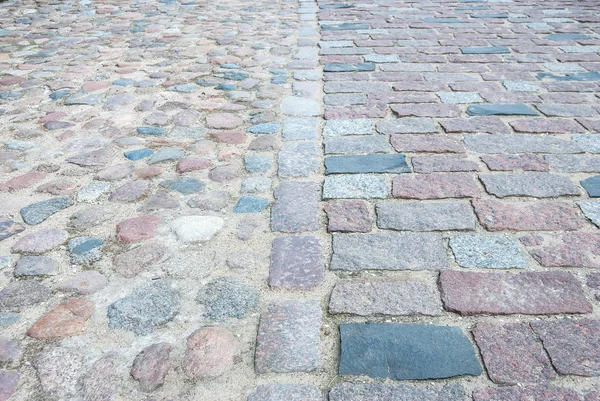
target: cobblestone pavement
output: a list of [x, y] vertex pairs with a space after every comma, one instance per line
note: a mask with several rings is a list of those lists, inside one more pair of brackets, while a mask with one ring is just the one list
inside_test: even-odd
[[465, 0], [376, 0], [362, 3], [325, 0], [229, 1], [162, 0], [100, 1], [12, 0], [0, 3], [0, 275], [0, 400], [309, 401], [600, 401], [600, 200], [600, 102], [600, 9], [597, 1]]

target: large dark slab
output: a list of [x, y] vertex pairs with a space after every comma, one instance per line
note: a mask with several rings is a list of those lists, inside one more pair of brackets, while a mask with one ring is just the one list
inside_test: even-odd
[[523, 104], [481, 104], [479, 105], [470, 105], [467, 109], [467, 114], [471, 116], [480, 116], [503, 115], [538, 115], [538, 113], [528, 106]]
[[505, 46], [490, 46], [486, 47], [461, 47], [460, 49], [463, 54], [505, 54], [510, 53], [509, 48]]
[[340, 324], [341, 346], [341, 356], [338, 374], [364, 375], [376, 378], [388, 378], [396, 380], [433, 379], [467, 375], [481, 375], [482, 368], [476, 356], [473, 345], [458, 327], [411, 324], [371, 323]]
[[580, 182], [581, 184], [588, 193], [590, 197], [600, 197], [600, 175], [596, 176], [593, 176], [583, 180]]
[[326, 174], [351, 173], [406, 173], [412, 171], [406, 162], [404, 154], [372, 154], [370, 155], [342, 156], [332, 156], [325, 159]]

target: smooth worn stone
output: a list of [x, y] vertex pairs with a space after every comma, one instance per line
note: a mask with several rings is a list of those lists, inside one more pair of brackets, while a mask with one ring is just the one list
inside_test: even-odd
[[239, 177], [240, 173], [240, 168], [235, 165], [225, 165], [216, 167], [210, 171], [208, 176], [210, 180], [214, 181], [219, 183], [233, 180]]
[[557, 401], [583, 400], [576, 391], [570, 388], [562, 388], [547, 384], [541, 384], [543, 385], [529, 386], [499, 387], [478, 389], [473, 392], [473, 401], [489, 401], [493, 400], [504, 401], [524, 401], [522, 400], [541, 401], [550, 400]]
[[63, 195], [69, 195], [75, 187], [75, 184], [69, 181], [61, 179], [56, 179], [39, 186], [36, 190], [36, 192], [47, 193], [58, 196]]
[[44, 179], [46, 174], [42, 172], [33, 171], [13, 178], [1, 184], [0, 185], [0, 191], [17, 191], [28, 187]]
[[180, 148], [162, 148], [152, 155], [149, 159], [147, 163], [151, 165], [153, 164], [165, 162], [176, 161], [184, 157], [186, 152]]
[[19, 342], [15, 340], [10, 340], [6, 338], [0, 338], [0, 362], [18, 362], [21, 357], [23, 350]]
[[600, 174], [599, 176], [595, 176], [591, 177], [585, 179], [580, 182], [581, 185], [586, 191], [590, 197], [600, 197]]
[[527, 248], [532, 257], [538, 261], [542, 266], [549, 267], [571, 267], [600, 268], [600, 263], [597, 259], [600, 254], [600, 233], [594, 232], [577, 232], [573, 233], [558, 233], [551, 235], [537, 235], [524, 236], [519, 239]]
[[318, 300], [285, 300], [270, 303], [261, 315], [256, 343], [255, 360], [255, 369], [257, 373], [309, 372], [319, 368], [322, 363], [320, 347], [320, 333], [322, 321], [322, 312]]
[[307, 177], [312, 174], [318, 172], [321, 166], [321, 150], [317, 143], [311, 142], [294, 141], [284, 143], [279, 153], [278, 164], [278, 174], [280, 178], [303, 177]]
[[7, 311], [13, 311], [17, 312], [29, 306], [38, 304], [46, 301], [52, 296], [52, 291], [47, 287], [39, 283], [35, 280], [24, 280], [20, 281], [14, 281], [5, 286], [0, 292], [0, 310]]
[[133, 277], [149, 267], [152, 263], [160, 260], [167, 254], [168, 248], [160, 243], [154, 242], [150, 242], [129, 250], [114, 257], [113, 264], [115, 271], [124, 277], [129, 278]]
[[216, 378], [222, 375], [234, 367], [234, 360], [238, 355], [240, 351], [240, 343], [230, 331], [222, 327], [206, 327], [197, 330], [188, 337], [186, 351], [182, 361], [182, 370], [187, 377], [193, 380]]
[[282, 182], [275, 192], [274, 195], [276, 199], [271, 211], [271, 229], [274, 231], [287, 232], [291, 233], [296, 232], [308, 232], [317, 231], [319, 226], [319, 187], [316, 183], [304, 182]]
[[434, 379], [466, 375], [476, 376], [482, 374], [482, 368], [477, 358], [473, 345], [459, 327], [453, 327], [415, 324], [361, 323], [340, 324], [341, 358], [340, 356], [339, 374], [364, 375], [375, 378], [389, 378], [393, 380]]
[[333, 234], [333, 255], [331, 261], [330, 268], [334, 270], [347, 270], [351, 271], [368, 270], [422, 270], [426, 269], [435, 270], [445, 269], [448, 265], [446, 251], [441, 235], [429, 233], [404, 233], [383, 232], [370, 234]]
[[107, 315], [109, 320], [108, 327], [112, 329], [124, 329], [129, 331], [133, 331], [136, 335], [146, 335], [151, 333], [158, 326], [163, 325], [172, 320], [178, 312], [180, 307], [180, 296], [178, 292], [172, 288], [170, 282], [163, 280], [157, 280], [140, 286], [135, 288], [131, 294], [115, 302], [108, 306]]
[[558, 373], [566, 375], [591, 376], [598, 376], [600, 372], [600, 337], [599, 333], [600, 321], [588, 319], [583, 320], [562, 319], [551, 321], [531, 321], [531, 326], [541, 340], [546, 351], [550, 357], [552, 364]]
[[94, 227], [112, 219], [116, 215], [114, 211], [102, 206], [93, 206], [79, 211], [73, 214], [70, 218], [67, 226], [76, 230], [81, 230]]
[[55, 198], [31, 204], [21, 209], [20, 214], [26, 224], [35, 225], [40, 224], [52, 215], [73, 205], [71, 198], [65, 197], [61, 197], [59, 198]]
[[509, 47], [504, 46], [489, 46], [485, 47], [460, 47], [461, 53], [464, 54], [506, 54], [510, 53]]
[[206, 284], [199, 292], [196, 299], [197, 302], [204, 306], [205, 309], [203, 315], [212, 320], [224, 320], [228, 318], [234, 318], [241, 319], [247, 316], [257, 305], [259, 298], [258, 291], [253, 287], [240, 280], [230, 277], [220, 277]]
[[38, 320], [27, 332], [28, 336], [38, 339], [52, 339], [69, 337], [83, 333], [85, 331], [87, 321], [91, 316], [95, 308], [92, 302], [85, 300], [72, 298], [60, 304], [50, 312]]
[[254, 125], [249, 127], [246, 131], [253, 134], [275, 134], [280, 132], [281, 128], [281, 124], [278, 122], [268, 122], [266, 123], [262, 123]]
[[159, 185], [164, 188], [171, 190], [176, 191], [184, 195], [188, 195], [199, 192], [205, 188], [205, 184], [198, 180], [194, 178], [181, 178], [179, 179], [169, 180], [161, 182]]
[[97, 200], [111, 189], [111, 184], [107, 182], [97, 181], [92, 181], [91, 183], [83, 187], [78, 191], [77, 196], [77, 202], [93, 202]]
[[577, 208], [572, 205], [560, 202], [510, 202], [491, 200], [477, 199], [472, 202], [480, 224], [489, 231], [501, 231], [505, 230], [526, 231], [569, 231], [576, 230], [582, 226], [582, 220], [579, 215]]
[[136, 357], [130, 371], [131, 376], [140, 384], [140, 388], [145, 392], [152, 392], [158, 388], [164, 383], [166, 376], [171, 368], [171, 364], [169, 358], [172, 347], [170, 344], [162, 342], [153, 344], [143, 349]]
[[281, 114], [297, 117], [306, 117], [317, 116], [321, 115], [321, 108], [318, 103], [314, 100], [306, 98], [290, 96], [282, 99], [280, 107]]
[[344, 64], [346, 63], [332, 63], [326, 64], [323, 68], [323, 72], [343, 72], [366, 71], [375, 71], [375, 64], [366, 62], [368, 63]]
[[371, 135], [371, 120], [367, 119], [343, 119], [341, 120], [327, 120], [323, 131], [323, 135], [332, 137], [354, 135]]
[[583, 213], [592, 223], [598, 227], [600, 227], [600, 202], [596, 201], [581, 201], [577, 203], [581, 209]]
[[158, 191], [144, 203], [144, 205], [139, 208], [138, 211], [148, 211], [164, 209], [174, 209], [179, 207], [179, 203], [175, 196], [172, 195], [165, 191]]
[[65, 243], [70, 235], [66, 231], [58, 229], [46, 229], [30, 234], [26, 235], [18, 240], [11, 248], [12, 252], [16, 253], [35, 254], [41, 254], [51, 250]]
[[447, 384], [443, 385], [439, 384], [432, 384], [416, 385], [404, 384], [398, 385], [383, 383], [370, 383], [366, 384], [345, 382], [347, 383], [335, 384], [329, 393], [329, 401], [365, 401], [369, 400], [386, 401], [407, 401], [411, 400], [428, 401], [461, 401], [465, 399], [465, 391], [461, 384], [455, 383]]
[[327, 215], [328, 225], [328, 232], [333, 232], [337, 231], [344, 232], [367, 232], [371, 231], [373, 220], [367, 203], [359, 200], [337, 200], [328, 202], [324, 208]]
[[451, 271], [447, 270], [440, 273], [439, 283], [445, 309], [464, 315], [491, 314], [505, 315], [510, 314], [537, 314], [590, 313], [593, 308], [587, 300], [578, 281], [571, 273], [554, 271], [550, 272], [501, 273], [484, 273]]
[[187, 157], [180, 159], [176, 167], [177, 173], [181, 174], [194, 171], [201, 170], [209, 168], [213, 166], [213, 162], [207, 159], [198, 157]]
[[68, 248], [70, 255], [70, 262], [73, 264], [78, 264], [89, 265], [101, 259], [101, 252], [104, 245], [104, 239], [99, 237], [75, 237], [69, 241]]
[[211, 138], [212, 138], [217, 142], [232, 144], [240, 144], [244, 143], [246, 139], [246, 135], [244, 131], [216, 131], [209, 134]]
[[546, 155], [545, 159], [552, 168], [558, 172], [575, 173], [581, 172], [600, 173], [600, 156], [596, 155]]
[[152, 126], [141, 126], [137, 128], [137, 133], [141, 135], [148, 136], [162, 136], [168, 131], [165, 129], [160, 127]]
[[468, 203], [459, 201], [447, 201], [434, 203], [408, 202], [402, 203], [395, 201], [386, 201], [377, 203], [376, 207], [377, 219], [377, 227], [405, 231], [435, 231], [458, 230], [474, 230], [476, 225], [476, 219], [472, 209]]
[[130, 203], [135, 202], [142, 198], [146, 196], [150, 193], [150, 181], [146, 180], [134, 180], [126, 183], [121, 186], [111, 193], [109, 197], [109, 201], [122, 202]]
[[42, 276], [55, 274], [57, 264], [53, 259], [43, 256], [23, 256], [17, 263], [13, 274], [17, 277], [28, 276]]
[[83, 396], [85, 400], [107, 400], [114, 399], [118, 392], [121, 379], [120, 374], [120, 357], [116, 352], [112, 351], [107, 353], [99, 359], [95, 361], [87, 371], [82, 380]]
[[298, 289], [306, 290], [315, 287], [322, 281], [324, 274], [324, 264], [322, 260], [322, 249], [320, 243], [315, 237], [309, 236], [289, 236], [287, 237], [279, 237], [274, 240], [271, 253], [271, 262], [269, 274], [269, 285], [273, 288]]
[[565, 196], [566, 195], [579, 195], [580, 191], [578, 187], [566, 177], [549, 173], [541, 172], [526, 172], [522, 173], [512, 173], [480, 174], [479, 176], [485, 187], [487, 192], [501, 198], [512, 196], [530, 196], [539, 198]]
[[404, 154], [373, 154], [371, 155], [341, 156], [332, 156], [325, 158], [326, 174], [357, 173], [406, 173], [412, 171], [406, 162]]
[[224, 221], [222, 218], [215, 216], [184, 216], [177, 218], [170, 223], [171, 228], [174, 230], [179, 240], [185, 243], [203, 242], [208, 241], [218, 232], [224, 227]]
[[404, 281], [402, 282], [350, 282], [338, 284], [334, 287], [329, 300], [329, 313], [336, 314], [343, 313], [364, 316], [390, 315], [394, 316], [403, 315], [419, 315], [436, 316], [441, 314], [442, 310], [440, 296], [435, 288], [424, 283]]
[[19, 233], [25, 230], [25, 227], [18, 223], [10, 219], [6, 218], [0, 218], [0, 241], [10, 237]]
[[318, 120], [315, 118], [286, 118], [283, 122], [282, 138], [285, 140], [314, 140], [317, 136], [317, 130]]
[[398, 176], [393, 179], [392, 184], [392, 195], [394, 198], [415, 199], [431, 199], [454, 198], [475, 197], [479, 195], [479, 190], [471, 174], [461, 173], [439, 173], [437, 174], [425, 174]]
[[529, 324], [525, 323], [508, 324], [478, 323], [473, 332], [474, 339], [482, 354], [482, 358], [490, 379], [495, 383], [502, 385], [507, 385], [545, 382], [557, 377], [541, 342], [537, 340], [536, 336]]
[[87, 105], [92, 106], [100, 104], [104, 99], [105, 95], [104, 93], [94, 94], [89, 94], [86, 92], [78, 92], [71, 95], [65, 99], [64, 104], [67, 105]]
[[317, 387], [311, 385], [295, 384], [260, 384], [248, 394], [246, 401], [323, 401], [323, 396]]
[[32, 364], [36, 371], [44, 395], [50, 399], [59, 399], [70, 400], [79, 398], [80, 386], [80, 381], [83, 375], [84, 369], [83, 356], [78, 350], [59, 347], [47, 347], [33, 358]]
[[467, 114], [471, 116], [481, 116], [504, 115], [537, 115], [539, 114], [528, 106], [523, 104], [482, 104], [480, 105], [472, 105], [468, 106], [467, 110]]
[[258, 213], [264, 211], [270, 205], [270, 201], [256, 196], [245, 195], [240, 198], [234, 208], [233, 212], [238, 214], [243, 213]]
[[105, 181], [114, 181], [119, 180], [125, 178], [130, 175], [133, 170], [133, 166], [131, 165], [124, 164], [120, 165], [107, 167], [99, 171], [94, 178], [98, 180]]
[[376, 131], [382, 134], [418, 134], [437, 133], [438, 130], [435, 126], [433, 118], [415, 117], [406, 117], [397, 119], [380, 121], [376, 125]]
[[588, 35], [584, 34], [570, 33], [555, 33], [544, 36], [543, 39], [552, 40], [562, 41], [569, 40], [580, 40], [593, 39]]
[[89, 295], [99, 291], [108, 284], [108, 279], [96, 270], [87, 270], [77, 274], [73, 277], [60, 282], [56, 287], [57, 290], [65, 292], [71, 292], [83, 295]]
[[487, 268], [496, 269], [523, 268], [527, 266], [518, 242], [508, 237], [504, 237], [484, 235], [461, 235], [451, 237], [449, 243], [457, 263], [459, 266], [467, 268]]
[[146, 239], [152, 238], [154, 237], [156, 228], [161, 221], [160, 216], [152, 215], [148, 215], [129, 219], [119, 222], [116, 227], [117, 239], [122, 242], [135, 242]]
[[114, 153], [113, 149], [109, 148], [104, 148], [102, 149], [96, 150], [80, 154], [68, 158], [65, 160], [69, 163], [75, 164], [84, 167], [105, 166], [113, 159]]
[[238, 127], [243, 124], [244, 120], [235, 114], [227, 113], [214, 113], [216, 114], [211, 114], [206, 117], [206, 123], [208, 127], [218, 129], [234, 129]]
[[263, 155], [249, 154], [244, 157], [244, 164], [247, 171], [251, 173], [264, 173], [270, 171], [273, 167], [271, 159], [268, 155]]
[[204, 196], [197, 196], [192, 198], [187, 201], [187, 205], [192, 208], [197, 208], [202, 210], [219, 211], [226, 207], [229, 203], [230, 196], [228, 192], [224, 191], [216, 191], [208, 194]]
[[549, 171], [549, 164], [542, 156], [534, 154], [520, 154], [510, 155], [500, 154], [498, 155], [487, 155], [481, 156], [481, 160], [486, 164], [489, 170], [494, 171], [512, 171], [516, 170], [531, 171]]
[[164, 169], [160, 167], [154, 166], [156, 167], [147, 167], [139, 168], [134, 170], [134, 176], [139, 179], [145, 179], [154, 177], [160, 175], [164, 172]]
[[104, 104], [102, 108], [107, 111], [114, 111], [120, 109], [134, 101], [134, 97], [127, 94], [122, 94], [111, 97]]
[[352, 198], [369, 199], [376, 198], [384, 198], [388, 196], [388, 189], [384, 177], [378, 176], [359, 174], [351, 175], [338, 175], [326, 177], [324, 182], [322, 199]]

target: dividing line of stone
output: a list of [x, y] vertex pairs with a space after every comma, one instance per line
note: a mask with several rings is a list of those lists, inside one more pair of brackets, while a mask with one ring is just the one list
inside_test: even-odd
[[[322, 367], [321, 341], [322, 311], [319, 297], [309, 292], [323, 282], [325, 270], [322, 245], [316, 235], [310, 235], [320, 230], [320, 195], [322, 164], [321, 128], [322, 124], [322, 71], [320, 67], [317, 44], [319, 40], [316, 18], [318, 8], [313, 0], [300, 0], [298, 10], [298, 40], [294, 60], [287, 65], [293, 73], [293, 95], [283, 99], [280, 106], [280, 113], [283, 117], [282, 139], [283, 144], [278, 155], [278, 175], [280, 183], [274, 193], [275, 200], [271, 212], [271, 230], [280, 234], [273, 240], [268, 284], [272, 291], [282, 291], [279, 299], [268, 304], [261, 314], [256, 344], [255, 369], [258, 374], [279, 373], [310, 372]], [[275, 396], [312, 401], [322, 400], [322, 393], [316, 386], [294, 383], [280, 384], [261, 384], [251, 392], [248, 401], [270, 400]]]

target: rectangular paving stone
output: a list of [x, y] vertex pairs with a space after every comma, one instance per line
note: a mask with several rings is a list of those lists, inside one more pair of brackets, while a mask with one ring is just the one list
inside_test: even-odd
[[495, 236], [474, 234], [476, 235], [459, 235], [451, 237], [449, 243], [455, 258], [458, 265], [465, 268], [487, 268], [498, 269], [523, 268], [527, 266], [527, 262], [524, 258], [518, 241], [506, 236]]
[[471, 116], [481, 116], [504, 115], [538, 115], [538, 113], [534, 110], [528, 106], [523, 104], [481, 104], [479, 105], [472, 105], [468, 106], [467, 110], [467, 114]]
[[385, 93], [390, 91], [390, 88], [387, 82], [363, 81], [326, 81], [324, 84], [323, 90], [325, 94], [334, 93]]
[[[504, 401], [524, 401], [522, 400], [543, 401], [549, 400], [556, 401], [588, 401], [580, 394], [572, 388], [559, 387], [548, 384], [542, 384], [540, 385], [504, 387], [482, 388], [478, 389], [473, 392], [473, 401], [489, 401], [493, 400]], [[594, 401], [594, 399], [588, 400]]]
[[501, 198], [512, 196], [527, 196], [539, 198], [555, 197], [580, 194], [580, 189], [568, 178], [564, 176], [543, 172], [524, 172], [520, 173], [510, 173], [480, 174], [479, 177], [485, 187], [487, 192]]
[[403, 233], [386, 232], [370, 234], [333, 234], [333, 253], [330, 266], [331, 270], [347, 270], [351, 271], [368, 270], [436, 270], [445, 269], [448, 265], [445, 246], [440, 235], [431, 233]]
[[505, 134], [509, 134], [510, 130], [506, 124], [501, 118], [494, 116], [480, 116], [468, 118], [450, 119], [439, 120], [440, 124], [447, 133], [482, 133]]
[[395, 114], [400, 117], [432, 117], [445, 118], [458, 117], [461, 115], [461, 111], [458, 106], [449, 104], [405, 104], [401, 105], [390, 105], [390, 107]]
[[546, 155], [544, 158], [553, 169], [559, 172], [571, 173], [584, 172], [588, 172], [593, 173], [600, 172], [600, 155], [591, 155], [583, 154], [581, 155]]
[[324, 264], [322, 258], [322, 251], [321, 246], [317, 238], [310, 236], [288, 236], [276, 238], [273, 242], [271, 254], [271, 262], [269, 274], [269, 285], [273, 288], [281, 288], [299, 290], [305, 290], [310, 289], [316, 286], [322, 281], [324, 273]]
[[472, 174], [464, 173], [438, 173], [434, 174], [413, 174], [394, 177], [392, 184], [392, 195], [395, 198], [412, 199], [434, 199], [474, 197], [478, 196], [480, 191], [476, 184]]
[[324, 137], [332, 137], [354, 135], [371, 135], [371, 119], [348, 119], [346, 120], [328, 120], [325, 125], [323, 132]]
[[323, 100], [326, 105], [335, 106], [363, 105], [367, 104], [368, 98], [366, 94], [352, 93], [345, 93], [343, 94], [329, 94], [325, 95]]
[[412, 171], [407, 163], [403, 154], [372, 154], [370, 155], [336, 156], [325, 157], [325, 162], [326, 174], [341, 174], [348, 173], [352, 174], [361, 173], [407, 173]]
[[471, 135], [465, 136], [464, 141], [465, 145], [470, 149], [480, 153], [494, 154], [499, 153], [521, 154], [524, 153], [550, 153], [563, 154], [582, 153], [582, 149], [578, 144], [565, 139], [550, 136], [530, 135], [513, 135], [490, 134], [486, 135]]
[[556, 370], [560, 373], [566, 375], [591, 376], [600, 376], [600, 321], [588, 319], [561, 319], [552, 321], [531, 321], [532, 328], [542, 341], [544, 347], [549, 355]]
[[354, 64], [336, 63], [330, 63], [324, 65], [323, 72], [344, 72], [367, 71], [375, 71], [375, 64], [371, 63], [358, 63]]
[[318, 120], [315, 118], [287, 118], [283, 120], [283, 125], [282, 138], [289, 141], [304, 140], [314, 140], [317, 136], [317, 130]]
[[584, 294], [580, 282], [569, 272], [527, 272], [514, 274], [510, 273], [486, 273], [451, 271], [447, 270], [440, 273], [439, 284], [445, 309], [464, 315], [491, 314], [500, 315], [514, 314], [545, 315], [569, 313], [591, 313], [593, 307], [587, 300]]
[[324, 154], [362, 154], [385, 153], [390, 153], [394, 151], [390, 143], [389, 137], [385, 135], [372, 135], [368, 136], [358, 136], [344, 137], [324, 138]]
[[508, 324], [478, 323], [473, 332], [474, 339], [481, 352], [483, 361], [490, 379], [496, 384], [504, 385], [543, 383], [555, 378], [556, 374], [542, 345], [537, 339], [535, 334], [529, 324], [525, 323]]
[[582, 226], [582, 220], [576, 207], [570, 204], [563, 202], [540, 201], [532, 202], [511, 202], [492, 200], [477, 199], [472, 201], [476, 214], [481, 225], [489, 231], [501, 231], [505, 230], [524, 231], [569, 231], [576, 230]]
[[384, 134], [416, 134], [437, 133], [438, 129], [435, 126], [433, 118], [413, 117], [381, 121], [375, 125], [377, 132]]
[[362, 174], [353, 174], [349, 175], [339, 175], [329, 176], [324, 179], [322, 199], [351, 198], [367, 199], [378, 198], [384, 198], [388, 196], [388, 190], [387, 185], [383, 176], [378, 176]]
[[506, 54], [510, 53], [509, 47], [503, 46], [488, 46], [486, 47], [460, 47], [462, 54]]
[[359, 30], [368, 29], [371, 27], [367, 24], [361, 23], [345, 23], [337, 25], [327, 24], [322, 24], [320, 28], [324, 31], [331, 31], [354, 30]]
[[389, 378], [393, 380], [436, 379], [467, 375], [476, 376], [482, 374], [482, 368], [477, 358], [473, 345], [459, 327], [412, 324], [376, 323], [350, 323], [340, 325], [341, 356], [340, 357], [339, 374], [364, 375], [375, 378]]
[[336, 314], [342, 313], [363, 316], [388, 315], [419, 315], [436, 316], [441, 314], [441, 303], [438, 291], [432, 286], [418, 282], [402, 281], [404, 282], [350, 282], [338, 284], [333, 289], [329, 302], [329, 313]]
[[366, 383], [348, 383], [335, 384], [329, 393], [329, 401], [438, 401], [464, 401], [466, 393], [462, 385], [457, 383], [441, 384], [420, 384], [416, 385], [408, 384]]
[[320, 330], [322, 322], [322, 313], [318, 300], [284, 300], [270, 303], [261, 315], [258, 330], [255, 355], [255, 369], [257, 373], [269, 373], [304, 372], [313, 371], [322, 365], [320, 346]]
[[543, 39], [560, 41], [575, 40], [580, 40], [593, 39], [588, 35], [584, 34], [570, 33], [555, 33], [544, 36]]
[[307, 177], [314, 173], [318, 172], [321, 166], [320, 157], [321, 152], [316, 142], [285, 142], [279, 152], [278, 161], [278, 174], [281, 178], [300, 177]]
[[477, 103], [484, 102], [479, 93], [475, 92], [436, 92], [436, 95], [441, 99], [442, 103], [451, 104], [462, 104]]
[[456, 156], [435, 155], [433, 156], [413, 156], [411, 159], [414, 171], [420, 173], [449, 172], [460, 172], [479, 171], [480, 169], [477, 163], [464, 157]]
[[281, 401], [285, 400], [290, 401], [323, 401], [323, 395], [317, 387], [311, 385], [295, 384], [262, 384], [259, 385], [249, 393], [246, 401]]
[[466, 153], [465, 147], [459, 139], [446, 135], [416, 135], [405, 134], [401, 135], [391, 135], [391, 143], [395, 150], [399, 152], [408, 152], [412, 153], [416, 152], [437, 153]]
[[600, 254], [600, 233], [596, 232], [574, 232], [572, 233], [552, 233], [552, 235], [536, 235], [524, 236], [520, 238], [521, 242], [525, 245], [533, 258], [544, 267], [561, 267], [600, 268], [600, 260], [597, 259]]
[[464, 21], [454, 17], [443, 18], [431, 17], [426, 17], [428, 18], [423, 18], [423, 22], [428, 23], [464, 23]]
[[558, 134], [575, 133], [582, 133], [587, 131], [581, 125], [574, 121], [569, 119], [551, 118], [545, 118], [543, 119], [537, 118], [535, 119], [522, 119], [509, 122], [510, 126], [517, 132], [532, 133], [554, 133]]
[[544, 103], [540, 104], [536, 104], [536, 108], [546, 116], [549, 117], [594, 117], [598, 116], [598, 113], [593, 107], [585, 105], [563, 104], [551, 104]]
[[271, 214], [271, 228], [273, 231], [290, 232], [288, 233], [317, 231], [319, 227], [319, 184], [310, 182], [282, 182], [274, 193], [276, 200], [272, 207]]
[[377, 222], [378, 227], [384, 229], [392, 229], [402, 231], [436, 231], [459, 230], [474, 230], [476, 225], [476, 219], [470, 204], [468, 202], [460, 201], [420, 202], [410, 202], [384, 201], [376, 204]]

